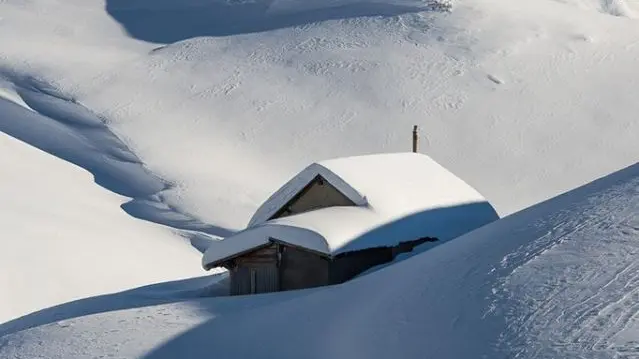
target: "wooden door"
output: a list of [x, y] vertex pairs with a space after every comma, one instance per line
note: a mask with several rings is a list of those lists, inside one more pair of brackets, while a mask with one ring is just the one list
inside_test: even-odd
[[231, 274], [233, 278], [232, 279], [231, 295], [239, 295], [265, 293], [279, 291], [279, 269], [274, 265], [259, 265], [261, 266], [243, 267], [239, 267]]
[[276, 265], [265, 265], [249, 269], [251, 272], [251, 289], [252, 293], [263, 293], [274, 292], [279, 291], [279, 271]]

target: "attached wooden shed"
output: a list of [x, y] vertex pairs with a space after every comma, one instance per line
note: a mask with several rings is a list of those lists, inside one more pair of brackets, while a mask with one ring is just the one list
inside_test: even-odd
[[212, 244], [203, 257], [203, 268], [226, 267], [230, 273], [232, 295], [261, 293], [314, 287], [342, 283], [378, 265], [388, 263], [396, 259], [399, 254], [412, 252], [414, 248], [428, 242], [441, 242], [458, 236], [497, 219], [497, 214], [489, 203], [475, 190], [425, 155], [412, 153], [361, 156], [331, 160], [311, 165], [294, 177], [277, 191], [257, 210], [246, 229], [230, 237]]
[[342, 283], [375, 266], [390, 262], [400, 253], [410, 252], [415, 246], [428, 242], [435, 242], [437, 238], [424, 238], [406, 242], [393, 247], [379, 247], [343, 253], [334, 256], [312, 250], [273, 239], [266, 245], [211, 263], [211, 267], [222, 266], [229, 270], [231, 282], [230, 295], [252, 294], [308, 288]]

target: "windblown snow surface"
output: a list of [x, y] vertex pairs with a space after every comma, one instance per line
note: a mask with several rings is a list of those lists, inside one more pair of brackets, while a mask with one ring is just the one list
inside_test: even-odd
[[[523, 357], [636, 357], [634, 256], [636, 175], [588, 196], [578, 191], [567, 204], [540, 206], [346, 285], [334, 288], [242, 298], [187, 300], [215, 291], [220, 275], [199, 277], [201, 252], [210, 240], [241, 230], [264, 199], [307, 164], [328, 158], [410, 150], [410, 130], [415, 123], [421, 127], [420, 149], [480, 191], [505, 216], [639, 161], [638, 32], [637, 0], [464, 0], [450, 1], [384, 0], [377, 1], [323, 0], [0, 0], [0, 311], [0, 358], [83, 358], [109, 354], [122, 357], [175, 357], [203, 351], [226, 357], [319, 356], [356, 357], [424, 357], [508, 357], [520, 352]], [[242, 326], [241, 345], [233, 346], [236, 325]], [[276, 347], [275, 335], [299, 345]]]

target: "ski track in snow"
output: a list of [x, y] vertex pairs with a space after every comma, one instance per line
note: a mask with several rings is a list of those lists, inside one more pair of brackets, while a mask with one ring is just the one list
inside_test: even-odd
[[173, 185], [147, 170], [141, 161], [107, 125], [105, 119], [71, 98], [62, 94], [53, 86], [31, 76], [22, 76], [6, 71], [0, 71], [0, 79], [6, 79], [14, 89], [17, 96], [6, 96], [11, 93], [0, 92], [0, 110], [6, 114], [0, 118], [0, 131], [62, 159], [79, 166], [92, 173], [97, 184], [111, 191], [132, 199], [120, 207], [131, 216], [173, 228], [181, 236], [188, 239], [195, 248], [202, 252], [207, 248], [208, 242], [231, 234], [230, 230], [204, 223], [190, 215], [168, 204], [163, 197], [163, 192], [171, 189]]
[[[504, 314], [508, 322], [502, 344], [514, 352], [513, 357], [555, 358], [563, 357], [614, 358], [639, 358], [639, 265], [636, 258], [639, 253], [639, 213], [635, 213], [639, 205], [639, 185], [637, 181], [620, 193], [608, 194], [611, 206], [603, 209], [595, 207], [583, 209], [583, 217], [564, 220], [571, 211], [561, 211], [551, 221], [561, 224], [545, 237], [554, 239], [550, 244], [542, 238], [506, 256], [502, 262], [502, 269], [513, 268], [512, 273], [499, 281], [500, 285], [493, 289], [496, 304], [505, 299], [516, 304]], [[554, 267], [552, 273], [545, 269], [550, 266]], [[584, 257], [590, 264], [583, 266]], [[531, 281], [532, 276], [541, 276]], [[499, 310], [494, 304], [492, 310]]]

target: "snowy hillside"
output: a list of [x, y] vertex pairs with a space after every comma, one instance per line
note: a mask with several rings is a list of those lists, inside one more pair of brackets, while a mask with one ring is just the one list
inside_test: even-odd
[[[38, 355], [50, 358], [118, 357], [160, 359], [180, 357], [261, 358], [424, 358], [636, 358], [639, 354], [636, 339], [639, 335], [637, 300], [639, 295], [639, 266], [636, 259], [639, 248], [639, 164], [494, 223], [476, 231], [384, 269], [338, 286], [312, 290], [237, 297], [198, 299], [151, 306], [134, 293], [122, 293], [99, 303], [88, 299], [32, 315], [8, 324], [18, 328], [38, 327], [0, 337], [0, 358], [30, 358]], [[100, 314], [57, 321], [56, 313], [82, 312], [93, 305], [92, 310]], [[187, 282], [164, 286], [183, 287], [193, 284]], [[287, 345], [281, 345], [281, 338], [288, 339]], [[8, 327], [0, 325], [0, 334]], [[238, 332], [243, 344], [238, 346]]]
[[312, 161], [348, 155], [409, 150], [412, 124], [422, 125], [422, 149], [484, 194], [503, 216], [623, 167], [639, 159], [636, 141], [638, 104], [633, 96], [639, 77], [634, 69], [639, 53], [639, 36], [634, 19], [610, 15], [598, 0], [568, 1], [456, 1], [451, 8], [410, 0], [389, 0], [381, 2], [321, 1], [241, 1], [203, 0], [69, 1], [39, 0], [28, 3], [9, 1], [2, 2], [0, 76], [19, 87], [54, 89], [59, 98], [73, 99], [101, 117], [111, 129], [153, 173], [175, 185], [162, 194], [165, 203], [204, 222], [225, 229], [243, 229], [255, 208], [278, 186]]
[[[119, 205], [124, 202], [123, 198], [96, 187], [88, 173], [20, 142], [4, 134], [0, 134], [0, 167], [2, 174], [0, 193], [2, 200], [2, 215], [0, 221], [0, 324], [52, 305], [91, 296], [167, 280], [202, 275], [199, 263], [200, 253], [191, 246], [188, 240], [167, 229], [133, 219], [119, 209]], [[0, 103], [0, 123], [7, 112]]]
[[[218, 357], [285, 358], [391, 358], [635, 358], [639, 356], [639, 309], [637, 305], [639, 298], [639, 168], [638, 164], [591, 184], [518, 213], [404, 261], [349, 283], [292, 301], [274, 305], [265, 310], [246, 311], [216, 318], [193, 328], [155, 349], [144, 358], [168, 358], [189, 348], [206, 347], [208, 354]], [[231, 340], [238, 333], [252, 346], [238, 346]], [[292, 345], [281, 345], [277, 338], [287, 338]]]
[[[176, 280], [206, 275], [198, 265], [209, 240], [243, 229], [258, 206], [276, 189], [309, 163], [334, 157], [409, 150], [412, 125], [422, 128], [421, 150], [476, 188], [505, 216], [639, 161], [638, 101], [639, 3], [635, 0], [464, 0], [446, 1], [392, 0], [370, 1], [334, 0], [0, 0], [0, 349], [0, 358], [43, 356], [69, 358], [116, 354], [127, 357], [171, 357], [175, 351], [203, 347], [200, 335], [215, 339], [215, 353], [227, 354], [236, 322], [256, 345], [238, 348], [246, 353], [298, 357], [302, 348], [317, 356], [387, 357], [390, 350], [419, 358], [424, 352], [443, 358], [511, 355], [514, 349], [526, 357], [604, 357], [637, 355], [633, 266], [636, 222], [636, 167], [619, 175], [619, 184], [581, 191], [536, 208], [401, 264], [334, 289], [244, 298], [205, 299], [176, 303], [214, 290], [218, 276]], [[275, 348], [257, 333], [290, 335], [300, 346]], [[265, 329], [265, 323], [294, 318], [283, 333]], [[422, 333], [406, 345], [404, 333]], [[83, 347], [66, 340], [100, 344]], [[438, 338], [424, 349], [424, 337]], [[97, 314], [63, 323], [58, 320]], [[267, 312], [254, 308], [273, 304]]]

